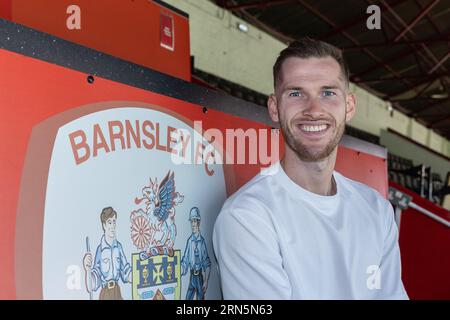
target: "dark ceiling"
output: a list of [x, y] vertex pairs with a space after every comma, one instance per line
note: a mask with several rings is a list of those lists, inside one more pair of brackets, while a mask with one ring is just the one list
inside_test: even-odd
[[[450, 72], [450, 0], [304, 0], [211, 0], [218, 5], [232, 12], [241, 18], [286, 43], [304, 36], [308, 36], [334, 44], [342, 49], [350, 67], [351, 81], [383, 99], [391, 102], [394, 108], [413, 118], [450, 140]], [[381, 29], [368, 29], [366, 23], [371, 13], [365, 13], [369, 5], [377, 5], [381, 13]]]

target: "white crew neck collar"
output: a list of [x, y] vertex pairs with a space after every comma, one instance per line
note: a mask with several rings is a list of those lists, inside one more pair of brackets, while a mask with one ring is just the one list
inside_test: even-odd
[[312, 201], [316, 201], [320, 204], [333, 204], [340, 198], [342, 191], [342, 185], [340, 179], [340, 174], [334, 170], [332, 174], [336, 183], [336, 193], [333, 195], [327, 196], [314, 193], [302, 187], [293, 181], [286, 173], [282, 167], [279, 161], [268, 170], [269, 174], [273, 174], [274, 178], [290, 193], [292, 197], [304, 199]]

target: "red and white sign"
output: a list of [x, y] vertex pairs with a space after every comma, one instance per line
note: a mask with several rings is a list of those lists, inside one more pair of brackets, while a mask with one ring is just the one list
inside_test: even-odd
[[174, 28], [173, 17], [167, 14], [162, 13], [161, 16], [161, 22], [160, 26], [161, 30], [161, 42], [159, 43], [162, 45], [160, 46], [172, 51], [174, 50], [175, 36], [174, 32], [175, 32]]

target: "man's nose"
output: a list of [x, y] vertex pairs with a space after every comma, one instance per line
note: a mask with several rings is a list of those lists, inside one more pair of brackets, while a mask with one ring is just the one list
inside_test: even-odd
[[323, 108], [321, 104], [319, 99], [317, 98], [310, 97], [307, 101], [306, 106], [303, 112], [303, 115], [308, 115], [314, 118], [317, 117], [323, 116], [324, 115]]

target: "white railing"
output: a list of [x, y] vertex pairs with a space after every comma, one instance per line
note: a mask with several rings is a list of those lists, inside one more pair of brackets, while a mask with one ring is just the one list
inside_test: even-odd
[[448, 227], [450, 227], [450, 222], [442, 218], [426, 209], [418, 205], [411, 201], [408, 205], [409, 207], [414, 209], [427, 216], [447, 226]]

